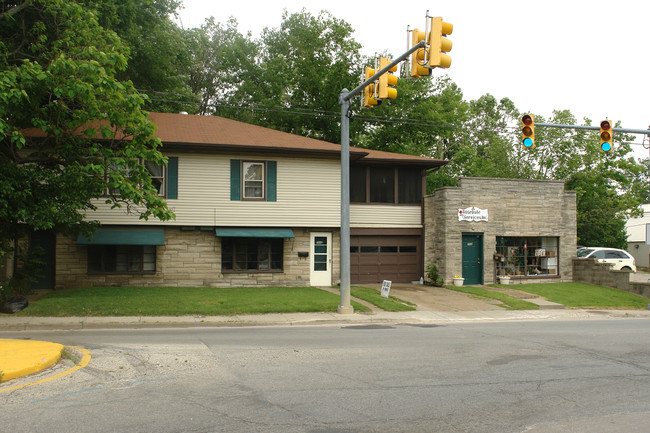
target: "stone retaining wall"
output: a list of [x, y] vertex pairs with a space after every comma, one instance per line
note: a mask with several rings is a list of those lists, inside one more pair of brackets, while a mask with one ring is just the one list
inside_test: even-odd
[[650, 299], [650, 283], [634, 282], [630, 280], [631, 271], [619, 271], [611, 270], [611, 264], [598, 262], [596, 259], [579, 259], [575, 258], [573, 261], [573, 273], [575, 282], [581, 282], [615, 288], [643, 296]]

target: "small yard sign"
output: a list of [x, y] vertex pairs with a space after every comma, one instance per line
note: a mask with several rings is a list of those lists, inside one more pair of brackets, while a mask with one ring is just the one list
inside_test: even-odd
[[392, 282], [389, 280], [383, 280], [381, 291], [381, 296], [384, 297], [388, 298], [389, 296], [390, 289]]

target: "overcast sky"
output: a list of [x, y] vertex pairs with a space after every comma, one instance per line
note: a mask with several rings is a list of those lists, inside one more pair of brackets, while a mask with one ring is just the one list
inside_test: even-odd
[[[427, 7], [431, 16], [442, 16], [445, 21], [454, 24], [453, 34], [449, 36], [453, 43], [451, 68], [434, 70], [433, 74], [447, 74], [462, 90], [466, 100], [473, 100], [488, 92], [498, 98], [509, 97], [519, 110], [540, 114], [548, 118], [554, 109], [569, 109], [580, 121], [586, 116], [595, 124], [606, 118], [622, 122], [622, 128], [648, 129], [650, 125], [650, 96], [648, 44], [650, 37], [648, 26], [650, 3], [634, 0], [601, 1], [551, 0], [536, 1], [506, 0], [450, 0], [446, 2], [430, 2], [331, 0], [326, 2], [299, 0], [261, 1], [183, 0], [184, 8], [179, 15], [184, 28], [199, 27], [207, 17], [214, 16], [217, 22], [225, 22], [231, 16], [238, 20], [240, 33], [250, 32], [257, 38], [264, 27], [278, 27], [282, 20], [283, 9], [297, 13], [303, 8], [315, 15], [323, 9], [352, 25], [355, 40], [362, 44], [362, 53], [368, 55], [387, 51], [396, 56], [408, 50], [406, 28], [424, 28]], [[644, 136], [637, 136], [634, 155], [647, 157], [649, 152], [640, 145]], [[389, 9], [386, 4], [396, 5]]]

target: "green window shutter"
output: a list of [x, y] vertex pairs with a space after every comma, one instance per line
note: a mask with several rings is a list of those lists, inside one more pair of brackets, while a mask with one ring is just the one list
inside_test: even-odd
[[277, 186], [276, 188], [277, 180], [277, 161], [266, 161], [267, 173], [267, 189], [266, 193], [267, 201], [277, 201]]
[[231, 200], [241, 200], [241, 160], [236, 160], [230, 160], [230, 182]]
[[168, 157], [167, 172], [167, 199], [178, 199], [178, 157]]

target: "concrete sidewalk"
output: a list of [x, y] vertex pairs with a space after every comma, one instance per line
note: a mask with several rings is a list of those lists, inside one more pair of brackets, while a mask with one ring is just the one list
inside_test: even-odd
[[349, 314], [327, 313], [280, 313], [253, 315], [215, 316], [140, 316], [118, 317], [24, 317], [0, 315], [0, 331], [47, 330], [62, 330], [116, 328], [195, 327], [284, 326], [333, 325], [383, 323], [424, 323], [492, 321], [543, 320], [565, 320], [619, 318], [650, 318], [650, 310], [579, 310], [567, 309], [517, 310], [511, 311], [502, 309], [483, 311], [425, 311], [391, 312], [380, 311], [368, 314], [360, 313]]

